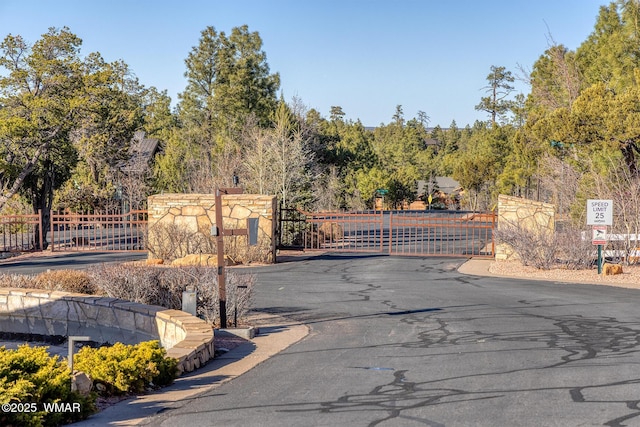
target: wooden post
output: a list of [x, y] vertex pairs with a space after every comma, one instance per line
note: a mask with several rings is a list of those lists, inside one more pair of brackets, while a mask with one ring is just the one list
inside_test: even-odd
[[220, 328], [227, 328], [226, 301], [226, 295], [224, 245], [224, 237], [227, 232], [230, 235], [247, 235], [247, 229], [235, 229], [225, 230], [223, 222], [222, 207], [222, 193], [227, 194], [243, 194], [242, 188], [217, 188], [215, 195], [215, 218], [217, 231], [216, 238], [217, 266], [220, 320]]
[[219, 301], [220, 321], [220, 328], [227, 328], [226, 310], [226, 291], [225, 274], [224, 243], [223, 228], [222, 203], [221, 190], [217, 188], [215, 195], [215, 213], [217, 232], [216, 241], [217, 263], [217, 269]]

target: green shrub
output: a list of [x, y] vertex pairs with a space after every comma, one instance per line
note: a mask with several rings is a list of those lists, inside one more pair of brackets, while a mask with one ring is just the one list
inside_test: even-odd
[[[71, 382], [71, 375], [66, 363], [59, 361], [58, 356], [50, 356], [47, 351], [47, 347], [31, 347], [27, 345], [22, 345], [16, 350], [8, 350], [4, 347], [0, 347], [0, 404], [18, 403], [36, 405], [30, 408], [36, 411], [0, 411], [0, 425], [7, 426], [55, 426], [69, 423], [83, 419], [95, 411], [95, 395], [84, 397], [75, 392], [70, 392]], [[46, 412], [43, 403], [80, 403], [80, 412]]]
[[95, 385], [102, 384], [105, 388], [99, 392], [104, 395], [121, 394], [142, 392], [149, 386], [163, 386], [171, 384], [177, 375], [177, 360], [165, 357], [167, 352], [160, 346], [158, 341], [148, 341], [133, 345], [127, 345], [119, 343], [109, 347], [102, 347], [98, 348], [84, 347], [74, 355], [74, 368], [88, 374], [93, 380]]

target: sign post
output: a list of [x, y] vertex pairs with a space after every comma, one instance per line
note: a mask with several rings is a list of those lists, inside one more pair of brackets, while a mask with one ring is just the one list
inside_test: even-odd
[[607, 244], [606, 243], [606, 238], [607, 226], [592, 225], [592, 244], [597, 246], [597, 256], [598, 274], [602, 274], [602, 267], [603, 263], [602, 251], [603, 245]]
[[242, 188], [217, 188], [215, 194], [215, 218], [216, 224], [212, 228], [212, 235], [216, 236], [217, 267], [220, 320], [220, 328], [227, 328], [226, 297], [225, 267], [224, 248], [224, 235], [247, 235], [247, 229], [228, 229], [224, 228], [222, 210], [222, 194], [228, 195], [231, 194], [243, 194]]
[[602, 274], [602, 266], [603, 262], [602, 252], [602, 248], [606, 243], [606, 234], [608, 225], [612, 225], [613, 217], [613, 204], [612, 200], [599, 200], [589, 199], [587, 202], [587, 225], [592, 225], [592, 244], [597, 245], [598, 247], [598, 257], [597, 261], [598, 269], [598, 274]]
[[[380, 195], [382, 198], [382, 203], [381, 210], [384, 211], [384, 196], [388, 193], [388, 189], [376, 189], [375, 196]], [[374, 202], [374, 213], [376, 208], [375, 204], [375, 200]]]

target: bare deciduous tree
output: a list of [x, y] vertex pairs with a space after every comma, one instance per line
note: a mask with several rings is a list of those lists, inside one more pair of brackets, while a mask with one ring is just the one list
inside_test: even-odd
[[539, 185], [540, 199], [545, 200], [555, 205], [557, 214], [562, 216], [568, 213], [580, 190], [580, 183], [582, 174], [578, 171], [569, 163], [560, 158], [548, 155], [546, 155], [540, 160], [539, 177], [540, 181]]
[[573, 103], [579, 96], [582, 83], [582, 77], [575, 59], [575, 53], [570, 51], [563, 45], [556, 43], [552, 35], [548, 33], [548, 47], [543, 56], [535, 63], [533, 72], [530, 73], [529, 82], [533, 98], [537, 104], [552, 110], [559, 108], [566, 108], [570, 110]]
[[250, 120], [245, 125], [243, 132], [243, 144], [245, 147], [245, 154], [241, 170], [246, 183], [245, 187], [249, 192], [253, 192], [259, 194], [266, 194], [275, 187], [271, 170], [271, 164], [273, 161], [273, 157], [270, 151], [270, 143], [268, 130], [259, 127], [255, 120]]
[[607, 158], [608, 172], [605, 176], [592, 171], [593, 193], [593, 198], [612, 200], [614, 216], [613, 224], [608, 235], [616, 235], [616, 239], [610, 239], [609, 246], [625, 259], [627, 263], [634, 261], [638, 258], [636, 252], [640, 244], [638, 240], [640, 236], [640, 177], [630, 171], [622, 159]]
[[312, 159], [312, 153], [306, 148], [304, 130], [285, 104], [282, 102], [276, 113], [272, 128], [262, 129], [249, 122], [245, 128], [245, 153], [243, 161], [243, 172], [250, 186], [261, 194], [276, 194], [284, 204], [291, 204], [301, 199], [305, 189], [310, 183], [309, 170], [308, 166]]

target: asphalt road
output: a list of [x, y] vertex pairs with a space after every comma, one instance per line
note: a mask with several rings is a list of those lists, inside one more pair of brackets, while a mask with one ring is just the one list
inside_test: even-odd
[[391, 257], [376, 255], [324, 255], [307, 260], [251, 269], [257, 278], [255, 308], [306, 323], [312, 330], [306, 338], [236, 379], [145, 421], [145, 425], [162, 426], [543, 426], [640, 425], [640, 291], [608, 287], [467, 276], [456, 272], [464, 259]]
[[75, 252], [73, 253], [54, 253], [49, 256], [39, 256], [31, 258], [11, 258], [3, 260], [0, 264], [0, 274], [12, 274], [33, 275], [41, 273], [48, 270], [65, 269], [86, 269], [93, 265], [107, 263], [132, 261], [146, 259], [148, 255], [147, 252]]

